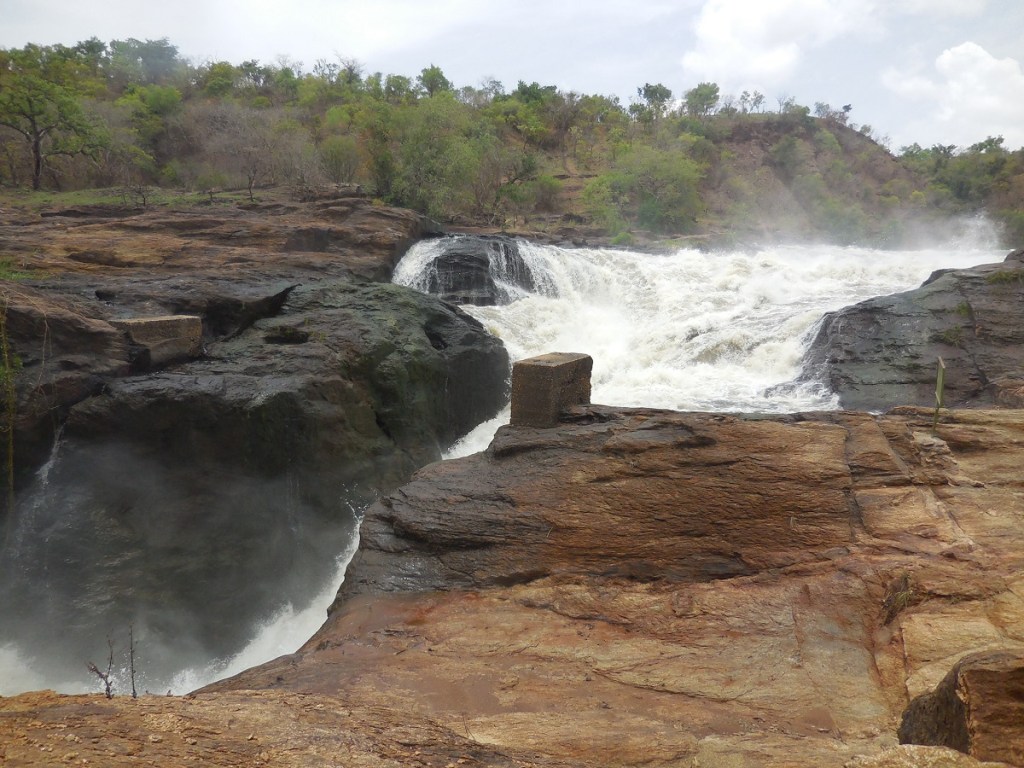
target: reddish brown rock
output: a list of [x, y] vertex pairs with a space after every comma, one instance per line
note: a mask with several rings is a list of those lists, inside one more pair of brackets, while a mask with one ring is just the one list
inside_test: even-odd
[[433, 465], [367, 514], [362, 545], [331, 618], [303, 649], [182, 699], [146, 699], [143, 708], [125, 699], [19, 697], [0, 702], [8, 757], [42, 765], [53, 756], [40, 750], [89, 721], [96, 729], [72, 747], [78, 757], [116, 766], [131, 759], [122, 750], [167, 766], [176, 737], [208, 766], [269, 759], [278, 766], [383, 764], [621, 766], [796, 768], [978, 766], [976, 759], [936, 747], [896, 747], [900, 717], [911, 698], [933, 688], [960, 656], [985, 649], [1024, 650], [1024, 485], [1019, 470], [1024, 413], [949, 411], [932, 434], [929, 409], [884, 416], [838, 413], [768, 419], [587, 407], [553, 430], [505, 429], [486, 455]]
[[901, 742], [906, 743], [949, 747], [982, 760], [1000, 761], [1015, 765], [1024, 765], [1024, 652], [990, 652], [967, 655], [960, 660], [934, 691], [914, 699], [902, 717], [899, 733]]

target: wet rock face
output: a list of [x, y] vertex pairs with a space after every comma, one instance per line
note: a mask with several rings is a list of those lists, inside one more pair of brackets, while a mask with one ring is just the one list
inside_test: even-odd
[[803, 362], [806, 377], [823, 379], [838, 395], [843, 408], [879, 411], [902, 404], [934, 406], [937, 362], [940, 357], [945, 361], [945, 404], [950, 405], [989, 405], [999, 402], [1001, 389], [993, 383], [1006, 375], [1024, 371], [1024, 251], [1013, 251], [1004, 262], [967, 269], [938, 271], [917, 290], [872, 299], [826, 316]]
[[[585, 563], [588, 570], [638, 580], [703, 581], [740, 576], [817, 559], [852, 544], [848, 472], [844, 459], [845, 430], [822, 423], [784, 426], [770, 421], [746, 421], [729, 417], [614, 410], [593, 406], [573, 408], [555, 428], [504, 427], [485, 453], [463, 459], [459, 467], [445, 463], [425, 468], [409, 483], [368, 510], [361, 529], [361, 556], [342, 587], [341, 598], [365, 591], [421, 589], [472, 588], [530, 581]], [[637, 530], [650, 531], [655, 526], [665, 533], [647, 540]], [[709, 475], [707, 467], [730, 466], [729, 473]], [[536, 553], [524, 558], [524, 548]]]
[[[333, 222], [328, 252], [291, 252], [279, 262], [256, 252], [251, 238], [242, 246], [224, 246], [225, 225], [211, 218], [134, 219], [117, 225], [146, 235], [133, 252], [143, 260], [156, 231], [169, 238], [210, 238], [205, 264], [179, 269], [152, 265], [84, 270], [77, 260], [59, 278], [5, 286], [8, 341], [18, 362], [15, 448], [17, 504], [12, 514], [0, 515], [0, 613], [24, 620], [0, 623], [0, 646], [10, 639], [61, 658], [80, 671], [84, 652], [65, 645], [77, 638], [99, 639], [135, 619], [152, 653], [173, 661], [196, 649], [210, 658], [227, 655], [252, 636], [252, 624], [285, 604], [300, 606], [333, 574], [335, 559], [352, 537], [356, 509], [406, 479], [472, 427], [496, 414], [507, 401], [509, 362], [504, 346], [462, 310], [410, 289], [358, 277], [370, 258], [389, 271], [397, 245], [416, 233], [416, 217], [367, 210], [355, 201], [347, 215], [339, 206], [321, 213]], [[196, 315], [189, 328], [189, 355], [159, 357], [139, 341], [140, 318]], [[259, 218], [240, 217], [235, 228], [264, 226]], [[42, 252], [50, 270], [61, 260], [55, 251]], [[344, 249], [360, 249], [358, 257], [345, 258]], [[267, 244], [285, 241], [265, 231]]]
[[433, 262], [425, 289], [431, 294], [453, 303], [485, 306], [506, 304], [515, 299], [517, 290], [532, 291], [537, 287], [531, 270], [521, 257], [516, 241], [508, 237], [462, 236], [441, 239], [443, 251]]

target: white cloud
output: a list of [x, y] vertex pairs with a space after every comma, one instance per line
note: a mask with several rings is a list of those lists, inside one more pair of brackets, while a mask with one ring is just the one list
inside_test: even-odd
[[889, 36], [897, 19], [925, 15], [932, 21], [947, 18], [976, 17], [986, 10], [990, 0], [760, 0], [705, 0], [694, 25], [696, 44], [682, 59], [683, 68], [690, 78], [711, 79], [729, 88], [754, 84], [764, 88], [782, 85], [795, 76], [813, 52], [850, 38], [876, 42]]
[[882, 82], [891, 91], [908, 99], [925, 104], [925, 117], [914, 126], [916, 134], [935, 137], [926, 141], [970, 145], [990, 136], [1003, 135], [1009, 148], [1024, 146], [1024, 75], [1019, 61], [1011, 58], [997, 59], [975, 42], [965, 42], [942, 52], [934, 61], [934, 75], [930, 76], [917, 72], [905, 72], [890, 68], [883, 73]]
[[920, 14], [958, 16], [976, 16], [983, 12], [988, 4], [988, 0], [894, 0], [891, 7], [895, 10], [911, 14]]
[[749, 82], [770, 85], [782, 84], [795, 73], [807, 51], [827, 44], [836, 38], [855, 33], [872, 34], [872, 19], [876, 6], [863, 0], [777, 0], [753, 4], [746, 0], [707, 0], [696, 22], [697, 46], [683, 57], [683, 68], [693, 77], [713, 79], [729, 87]]

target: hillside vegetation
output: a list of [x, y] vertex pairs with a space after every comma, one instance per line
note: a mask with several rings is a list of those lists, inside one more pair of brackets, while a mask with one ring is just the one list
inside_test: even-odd
[[32, 45], [0, 51], [0, 185], [11, 190], [101, 190], [132, 204], [150, 204], [167, 188], [213, 194], [234, 189], [253, 199], [265, 187], [287, 185], [303, 192], [334, 184], [358, 184], [366, 194], [387, 203], [410, 207], [448, 224], [582, 235], [622, 243], [687, 236], [739, 241], [805, 238], [898, 245], [938, 230], [955, 215], [985, 211], [1003, 225], [1008, 244], [1024, 242], [1024, 150], [1008, 151], [999, 136], [968, 148], [910, 146], [893, 155], [867, 126], [850, 123], [851, 106], [801, 105], [786, 97], [769, 106], [763, 93], [723, 96], [715, 83], [700, 83], [678, 95], [662, 84], [643, 83], [632, 103], [520, 81], [512, 90], [495, 81], [458, 88], [433, 64], [413, 76], [364, 72], [359, 62], [318, 60], [309, 72], [295, 61], [190, 64], [167, 39], [102, 42], [94, 38], [69, 47]]

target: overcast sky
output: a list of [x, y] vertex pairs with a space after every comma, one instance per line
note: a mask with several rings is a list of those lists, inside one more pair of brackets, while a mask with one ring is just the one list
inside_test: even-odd
[[317, 59], [356, 58], [367, 71], [411, 75], [434, 63], [458, 86], [478, 84], [493, 77], [512, 89], [520, 79], [580, 92], [618, 95], [626, 105], [644, 83], [662, 82], [678, 96], [701, 81], [718, 82], [723, 94], [759, 89], [774, 109], [780, 97], [792, 96], [800, 104], [852, 105], [851, 122], [872, 125], [876, 135], [889, 137], [892, 150], [910, 143], [967, 145], [1001, 134], [1008, 148], [1024, 147], [1024, 0], [436, 0], [100, 0], [0, 0], [0, 47], [76, 42], [95, 36], [102, 40], [166, 38], [195, 63], [219, 60], [277, 62], [281, 56], [304, 63], [308, 71]]

